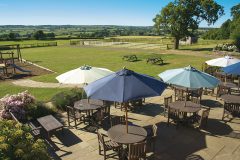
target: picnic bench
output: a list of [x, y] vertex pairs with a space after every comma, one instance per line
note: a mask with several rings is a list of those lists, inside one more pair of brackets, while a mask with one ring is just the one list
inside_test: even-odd
[[133, 62], [137, 61], [138, 59], [136, 55], [125, 55], [121, 58], [126, 61]]
[[148, 58], [147, 60], [147, 64], [148, 63], [154, 64], [161, 65], [163, 64], [163, 59], [160, 57], [151, 57], [153, 58]]
[[[39, 137], [41, 132], [40, 132], [42, 127], [40, 126], [36, 126], [36, 125], [33, 121], [29, 121], [25, 123], [23, 123], [31, 128], [31, 133], [33, 136], [34, 137]], [[9, 112], [13, 120], [18, 123], [22, 124], [17, 118], [14, 114], [14, 112], [13, 114], [10, 110]]]

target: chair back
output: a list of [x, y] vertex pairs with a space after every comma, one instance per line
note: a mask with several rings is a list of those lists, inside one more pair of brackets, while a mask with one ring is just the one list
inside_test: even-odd
[[169, 103], [172, 103], [172, 96], [168, 96], [170, 97], [164, 97], [164, 107], [167, 108], [169, 107]]
[[169, 107], [168, 116], [169, 118], [174, 119], [179, 119], [179, 110], [172, 108]]
[[191, 97], [191, 102], [198, 104], [200, 104], [200, 99], [196, 97]]
[[175, 101], [184, 101], [186, 98], [185, 91], [182, 89], [176, 88], [174, 89], [175, 91]]
[[210, 111], [210, 108], [207, 108], [203, 110], [201, 116], [199, 124], [199, 125], [201, 128], [204, 122], [205, 122], [206, 125], [206, 121], [207, 122]]
[[214, 76], [220, 80], [220, 81], [225, 82], [225, 75], [223, 75], [223, 74], [219, 72], [215, 72], [214, 75]]
[[126, 123], [126, 119], [124, 115], [122, 116], [117, 116], [111, 117], [111, 122], [110, 120], [111, 126], [112, 126], [120, 124], [125, 124]]
[[136, 160], [141, 158], [145, 159], [146, 157], [146, 142], [143, 142], [139, 143], [131, 144], [129, 145], [128, 160]]
[[75, 118], [75, 109], [74, 108], [70, 106], [66, 106], [67, 112], [68, 117]]
[[233, 117], [240, 117], [240, 104], [233, 103], [229, 103], [225, 102], [224, 105], [224, 110], [225, 110], [230, 113]]
[[104, 148], [105, 148], [105, 144], [104, 137], [100, 132], [98, 129], [97, 133], [99, 146], [103, 147]]
[[105, 117], [110, 117], [110, 106], [105, 106], [101, 108], [101, 110], [105, 119]]

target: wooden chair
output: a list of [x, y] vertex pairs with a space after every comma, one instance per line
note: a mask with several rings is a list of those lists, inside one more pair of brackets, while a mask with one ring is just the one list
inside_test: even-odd
[[186, 92], [182, 89], [180, 89], [175, 87], [174, 89], [175, 95], [175, 101], [185, 101], [187, 97]]
[[110, 140], [108, 140], [106, 141], [104, 137], [106, 137], [106, 136], [102, 134], [98, 131], [97, 132], [98, 139], [99, 149], [99, 155], [102, 155], [102, 150], [103, 152], [104, 160], [106, 160], [107, 156], [106, 152], [109, 151], [114, 150], [112, 151], [117, 151], [119, 156], [120, 154], [121, 147], [116, 143]]
[[[37, 137], [41, 136], [41, 129], [42, 127], [41, 126], [37, 126], [33, 121], [29, 121], [25, 123], [23, 124], [25, 124], [31, 128], [31, 133], [34, 138], [39, 138]], [[14, 114], [14, 112], [13, 114], [10, 110], [9, 112], [13, 120], [17, 123], [22, 124], [17, 118]]]
[[74, 127], [77, 128], [77, 121], [81, 121], [85, 122], [85, 114], [82, 114], [77, 111], [72, 107], [70, 106], [66, 106], [67, 110], [68, 124], [70, 126], [71, 126], [71, 122], [74, 122]]
[[122, 116], [112, 116], [110, 119], [111, 127], [115, 125], [121, 124], [125, 124], [126, 123], [126, 119], [124, 115]]
[[172, 121], [173, 122], [176, 124], [176, 128], [177, 127], [180, 121], [179, 114], [180, 113], [179, 110], [174, 109], [169, 107], [168, 110], [168, 122], [167, 123], [169, 127], [170, 121], [171, 119]]
[[203, 107], [203, 111], [202, 111], [201, 115], [197, 115], [199, 114], [194, 115], [191, 117], [189, 118], [192, 119], [192, 123], [194, 127], [201, 128], [202, 128], [207, 126], [208, 118], [210, 112], [210, 108], [208, 107]]
[[223, 113], [222, 120], [224, 120], [224, 118], [228, 117], [229, 119], [230, 114], [233, 118], [238, 117], [240, 117], [240, 104], [229, 103], [225, 102], [224, 104], [224, 108]]
[[168, 112], [169, 104], [170, 103], [172, 103], [172, 96], [168, 96], [170, 97], [164, 97], [164, 115], [165, 117]]
[[203, 90], [201, 87], [200, 89], [194, 90], [190, 92], [190, 97], [193, 98], [191, 97], [198, 98], [201, 102], [203, 91]]
[[196, 97], [191, 97], [190, 101], [191, 99], [191, 103], [192, 102], [200, 105], [200, 99]]
[[146, 160], [146, 143], [145, 141], [143, 142], [132, 144], [129, 145], [127, 153], [127, 159], [130, 160], [137, 160], [141, 159]]

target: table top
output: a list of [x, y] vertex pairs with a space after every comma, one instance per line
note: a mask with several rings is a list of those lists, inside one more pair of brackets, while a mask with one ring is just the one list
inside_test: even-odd
[[102, 105], [92, 104], [88, 103], [88, 100], [87, 99], [83, 99], [74, 103], [74, 108], [81, 111], [92, 110], [96, 110], [102, 107]]
[[64, 126], [56, 119], [56, 118], [51, 115], [49, 115], [42, 117], [37, 119], [37, 120], [46, 131], [50, 131], [61, 128], [62, 127]]
[[234, 83], [228, 82], [221, 82], [220, 85], [223, 86], [230, 88], [236, 88], [238, 86]]
[[226, 95], [222, 95], [221, 97], [225, 102], [230, 103], [240, 103], [240, 96], [227, 94]]
[[169, 107], [172, 108], [179, 110], [181, 112], [194, 113], [199, 111], [200, 109], [201, 111], [201, 107], [200, 104], [197, 104], [190, 101], [185, 101], [187, 102], [183, 101], [176, 101], [174, 102], [169, 104]]
[[126, 125], [124, 125], [118, 124], [120, 125], [116, 125], [110, 128], [107, 133], [108, 133], [109, 138], [115, 142], [122, 144], [128, 144], [137, 143], [142, 141], [146, 139], [147, 135], [147, 131], [143, 128], [138, 126], [128, 126], [128, 134], [126, 131]]

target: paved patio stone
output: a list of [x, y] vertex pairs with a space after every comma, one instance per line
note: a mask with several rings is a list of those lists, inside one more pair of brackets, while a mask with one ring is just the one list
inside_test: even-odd
[[[158, 126], [158, 137], [156, 147], [156, 154], [148, 153], [150, 155], [149, 159], [162, 160], [182, 160], [186, 159], [191, 160], [199, 160], [203, 159], [210, 160], [225, 160], [231, 159], [236, 160], [240, 160], [240, 135], [240, 119], [235, 119], [230, 122], [225, 122], [221, 121], [223, 110], [221, 104], [223, 103], [219, 98], [217, 101], [215, 97], [207, 96], [203, 96], [203, 103], [211, 108], [207, 129], [203, 130], [194, 129], [189, 127], [181, 127], [177, 128], [173, 125], [167, 126], [167, 118], [162, 115], [163, 110], [162, 106], [163, 102], [163, 96], [159, 97], [155, 97], [146, 99], [146, 105], [133, 112], [129, 112], [129, 120], [133, 123], [140, 126], [150, 126], [156, 123]], [[81, 129], [86, 125], [80, 124], [77, 129], [65, 127], [65, 133], [62, 137], [60, 134], [52, 137], [51, 139], [55, 142], [54, 144], [57, 149], [50, 149], [52, 154], [55, 155], [54, 159], [73, 160], [100, 160], [104, 157], [98, 154], [98, 142], [96, 133], [87, 132]], [[126, 113], [111, 106], [111, 115], [123, 115]], [[162, 95], [168, 96], [174, 93], [170, 90], [166, 90]], [[66, 123], [66, 112], [63, 116]], [[107, 132], [101, 129], [101, 132], [105, 133]], [[109, 158], [109, 160], [113, 160], [115, 158]]]

